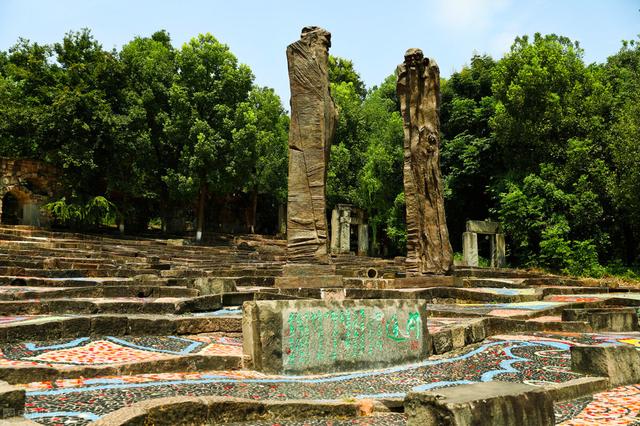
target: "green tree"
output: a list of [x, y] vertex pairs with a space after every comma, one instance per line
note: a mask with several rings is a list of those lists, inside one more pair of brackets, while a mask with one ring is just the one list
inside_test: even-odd
[[21, 39], [7, 53], [3, 52], [0, 56], [0, 155], [12, 157], [43, 158], [43, 152], [46, 142], [43, 132], [49, 123], [50, 106], [55, 95], [55, 90], [60, 73], [58, 67], [51, 64], [52, 50], [50, 46], [32, 43], [25, 39]]
[[252, 84], [253, 76], [248, 66], [239, 64], [227, 46], [219, 42], [210, 34], [202, 34], [183, 45], [175, 55], [179, 73], [169, 92], [170, 115], [165, 122], [164, 129], [168, 138], [181, 147], [179, 162], [175, 168], [168, 168], [164, 180], [174, 198], [185, 200], [197, 198], [197, 222], [198, 238], [202, 233], [206, 200], [212, 192], [221, 195], [229, 194], [241, 185], [243, 170], [238, 166], [246, 162], [245, 157], [250, 154], [246, 148], [234, 142], [233, 135], [236, 111], [239, 104], [246, 101]]
[[638, 161], [640, 154], [640, 108], [638, 100], [640, 96], [640, 40], [624, 42], [619, 52], [608, 58], [599, 77], [610, 97], [603, 115], [611, 118], [605, 125], [607, 131], [604, 137], [606, 141], [614, 176], [612, 187], [616, 221], [614, 225], [615, 240], [621, 242], [616, 246], [620, 248], [618, 255], [629, 264], [640, 261], [640, 165]]
[[165, 223], [180, 210], [180, 205], [176, 205], [169, 196], [168, 188], [162, 179], [168, 169], [177, 167], [181, 146], [169, 139], [164, 131], [164, 126], [170, 113], [169, 94], [172, 85], [177, 76], [177, 68], [175, 60], [175, 51], [171, 44], [169, 34], [160, 30], [149, 37], [137, 37], [123, 47], [119, 55], [126, 81], [122, 94], [123, 111], [128, 120], [127, 137], [121, 139], [122, 144], [118, 147], [118, 154], [124, 167], [116, 169], [118, 179], [110, 179], [110, 192], [118, 203], [126, 218], [140, 226], [152, 215], [160, 215]]
[[236, 123], [233, 132], [234, 145], [245, 147], [246, 153], [243, 157], [244, 163], [238, 165], [245, 172], [242, 184], [242, 191], [250, 196], [250, 207], [246, 215], [247, 225], [251, 232], [255, 232], [258, 204], [258, 195], [267, 193], [280, 203], [286, 202], [287, 192], [288, 146], [288, 137], [289, 119], [279, 97], [273, 89], [265, 87], [254, 87], [251, 91], [247, 101], [238, 105], [236, 116]]
[[[490, 217], [490, 210], [494, 205], [491, 188], [504, 169], [501, 166], [501, 156], [488, 122], [495, 112], [495, 101], [492, 93], [493, 73], [496, 63], [490, 56], [473, 55], [470, 65], [455, 73], [441, 84], [442, 102], [441, 112], [442, 146], [441, 164], [444, 178], [447, 221], [451, 237], [462, 235], [467, 219], [484, 219]], [[453, 247], [460, 247], [460, 238], [452, 238]]]

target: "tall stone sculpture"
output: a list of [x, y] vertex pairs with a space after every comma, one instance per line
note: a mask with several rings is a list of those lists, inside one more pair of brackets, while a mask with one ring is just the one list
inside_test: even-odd
[[421, 49], [409, 49], [405, 54], [405, 60], [397, 68], [397, 91], [404, 123], [404, 164], [403, 168], [407, 226], [407, 272], [413, 275], [428, 273], [446, 273], [451, 269], [453, 258], [445, 217], [442, 181], [439, 160], [440, 131], [439, 112], [440, 100], [439, 69], [435, 61], [424, 57]]
[[291, 118], [289, 136], [287, 238], [288, 260], [292, 262], [329, 263], [328, 247], [328, 231], [325, 207], [325, 193], [327, 169], [331, 143], [335, 130], [337, 115], [334, 103], [331, 97], [328, 74], [328, 50], [331, 45], [331, 33], [319, 27], [306, 27], [302, 29], [301, 39], [287, 47], [287, 55], [291, 94]]

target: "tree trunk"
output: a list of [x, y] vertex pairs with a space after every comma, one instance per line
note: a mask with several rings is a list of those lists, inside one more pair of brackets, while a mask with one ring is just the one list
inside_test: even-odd
[[251, 200], [251, 207], [250, 205], [251, 211], [250, 233], [253, 234], [255, 233], [256, 224], [257, 222], [257, 212], [258, 198], [258, 194], [256, 190], [255, 189], [252, 193]]
[[207, 191], [205, 185], [201, 185], [200, 189], [198, 205], [197, 229], [196, 236], [196, 241], [201, 241], [202, 237], [203, 228], [204, 220], [205, 206]]

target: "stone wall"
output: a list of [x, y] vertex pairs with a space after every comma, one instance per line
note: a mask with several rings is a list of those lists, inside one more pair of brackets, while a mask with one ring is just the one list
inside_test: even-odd
[[[58, 178], [58, 174], [55, 168], [45, 163], [35, 160], [0, 158], [0, 221], [4, 223], [12, 221], [18, 224], [36, 226], [46, 225], [46, 217], [41, 214], [40, 207], [53, 196]], [[8, 193], [17, 199], [18, 209], [16, 217], [12, 218], [6, 217], [2, 218], [3, 201]]]
[[374, 368], [422, 360], [429, 356], [430, 350], [426, 311], [426, 300], [388, 300], [323, 300], [246, 302], [243, 307], [243, 327], [244, 353], [248, 358], [248, 368], [274, 373], [296, 373], [345, 371]]

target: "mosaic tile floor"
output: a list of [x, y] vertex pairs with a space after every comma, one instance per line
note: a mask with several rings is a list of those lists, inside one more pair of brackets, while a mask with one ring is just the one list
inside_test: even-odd
[[221, 355], [242, 356], [242, 340], [218, 335], [197, 335], [195, 336], [146, 336], [138, 337], [132, 336], [118, 337], [108, 336], [101, 338], [93, 338], [85, 337], [73, 339], [63, 339], [52, 341], [26, 342], [0, 345], [0, 367], [31, 366], [42, 365], [60, 368], [84, 365], [107, 365], [165, 359], [188, 354]]
[[[566, 381], [580, 376], [570, 371], [569, 346], [584, 344], [607, 344], [640, 346], [640, 333], [611, 333], [589, 334], [555, 332], [495, 336], [481, 343], [415, 364], [363, 372], [308, 376], [276, 376], [247, 371], [147, 374], [58, 380], [21, 385], [27, 392], [26, 417], [46, 425], [84, 425], [112, 411], [145, 399], [181, 395], [215, 395], [256, 399], [327, 399], [401, 397], [409, 390], [426, 390], [466, 383], [495, 380], [520, 382], [535, 385]], [[64, 339], [54, 341], [13, 343], [0, 346], [0, 366], [29, 365], [54, 365], [58, 367], [85, 365], [106, 365], [114, 363], [131, 362], [195, 353], [242, 355], [241, 339], [217, 334], [189, 336], [140, 336]], [[629, 401], [640, 400], [640, 386], [636, 386], [597, 395], [592, 399], [578, 400], [556, 406], [559, 419], [572, 425], [597, 424], [588, 422], [601, 417], [611, 424], [629, 424], [638, 411]], [[429, 318], [429, 325], [432, 332], [474, 320], [467, 318]], [[398, 425], [406, 423], [403, 416], [383, 420], [375, 419], [368, 423], [344, 423], [368, 425]], [[325, 419], [318, 422], [277, 423], [291, 426], [341, 423], [328, 423]]]
[[[566, 381], [579, 376], [569, 371], [569, 343], [556, 339], [547, 339], [530, 336], [526, 339], [516, 340], [491, 339], [481, 344], [466, 348], [458, 353], [435, 357], [417, 364], [380, 370], [336, 375], [312, 376], [265, 376], [250, 372], [214, 372], [197, 374], [149, 375], [122, 377], [107, 377], [99, 379], [32, 383], [27, 385], [27, 416], [31, 419], [46, 424], [83, 424], [135, 401], [152, 398], [180, 395], [215, 395], [257, 399], [315, 399], [328, 400], [349, 397], [361, 398], [402, 397], [408, 390], [425, 390], [465, 383], [496, 380], [514, 381], [535, 384]], [[66, 412], [63, 422], [52, 420], [59, 417]]]
[[555, 405], [556, 417], [556, 422], [564, 426], [586, 426], [609, 425], [640, 425], [640, 384], [635, 385], [618, 387], [612, 390], [596, 394], [592, 396], [561, 403]]

